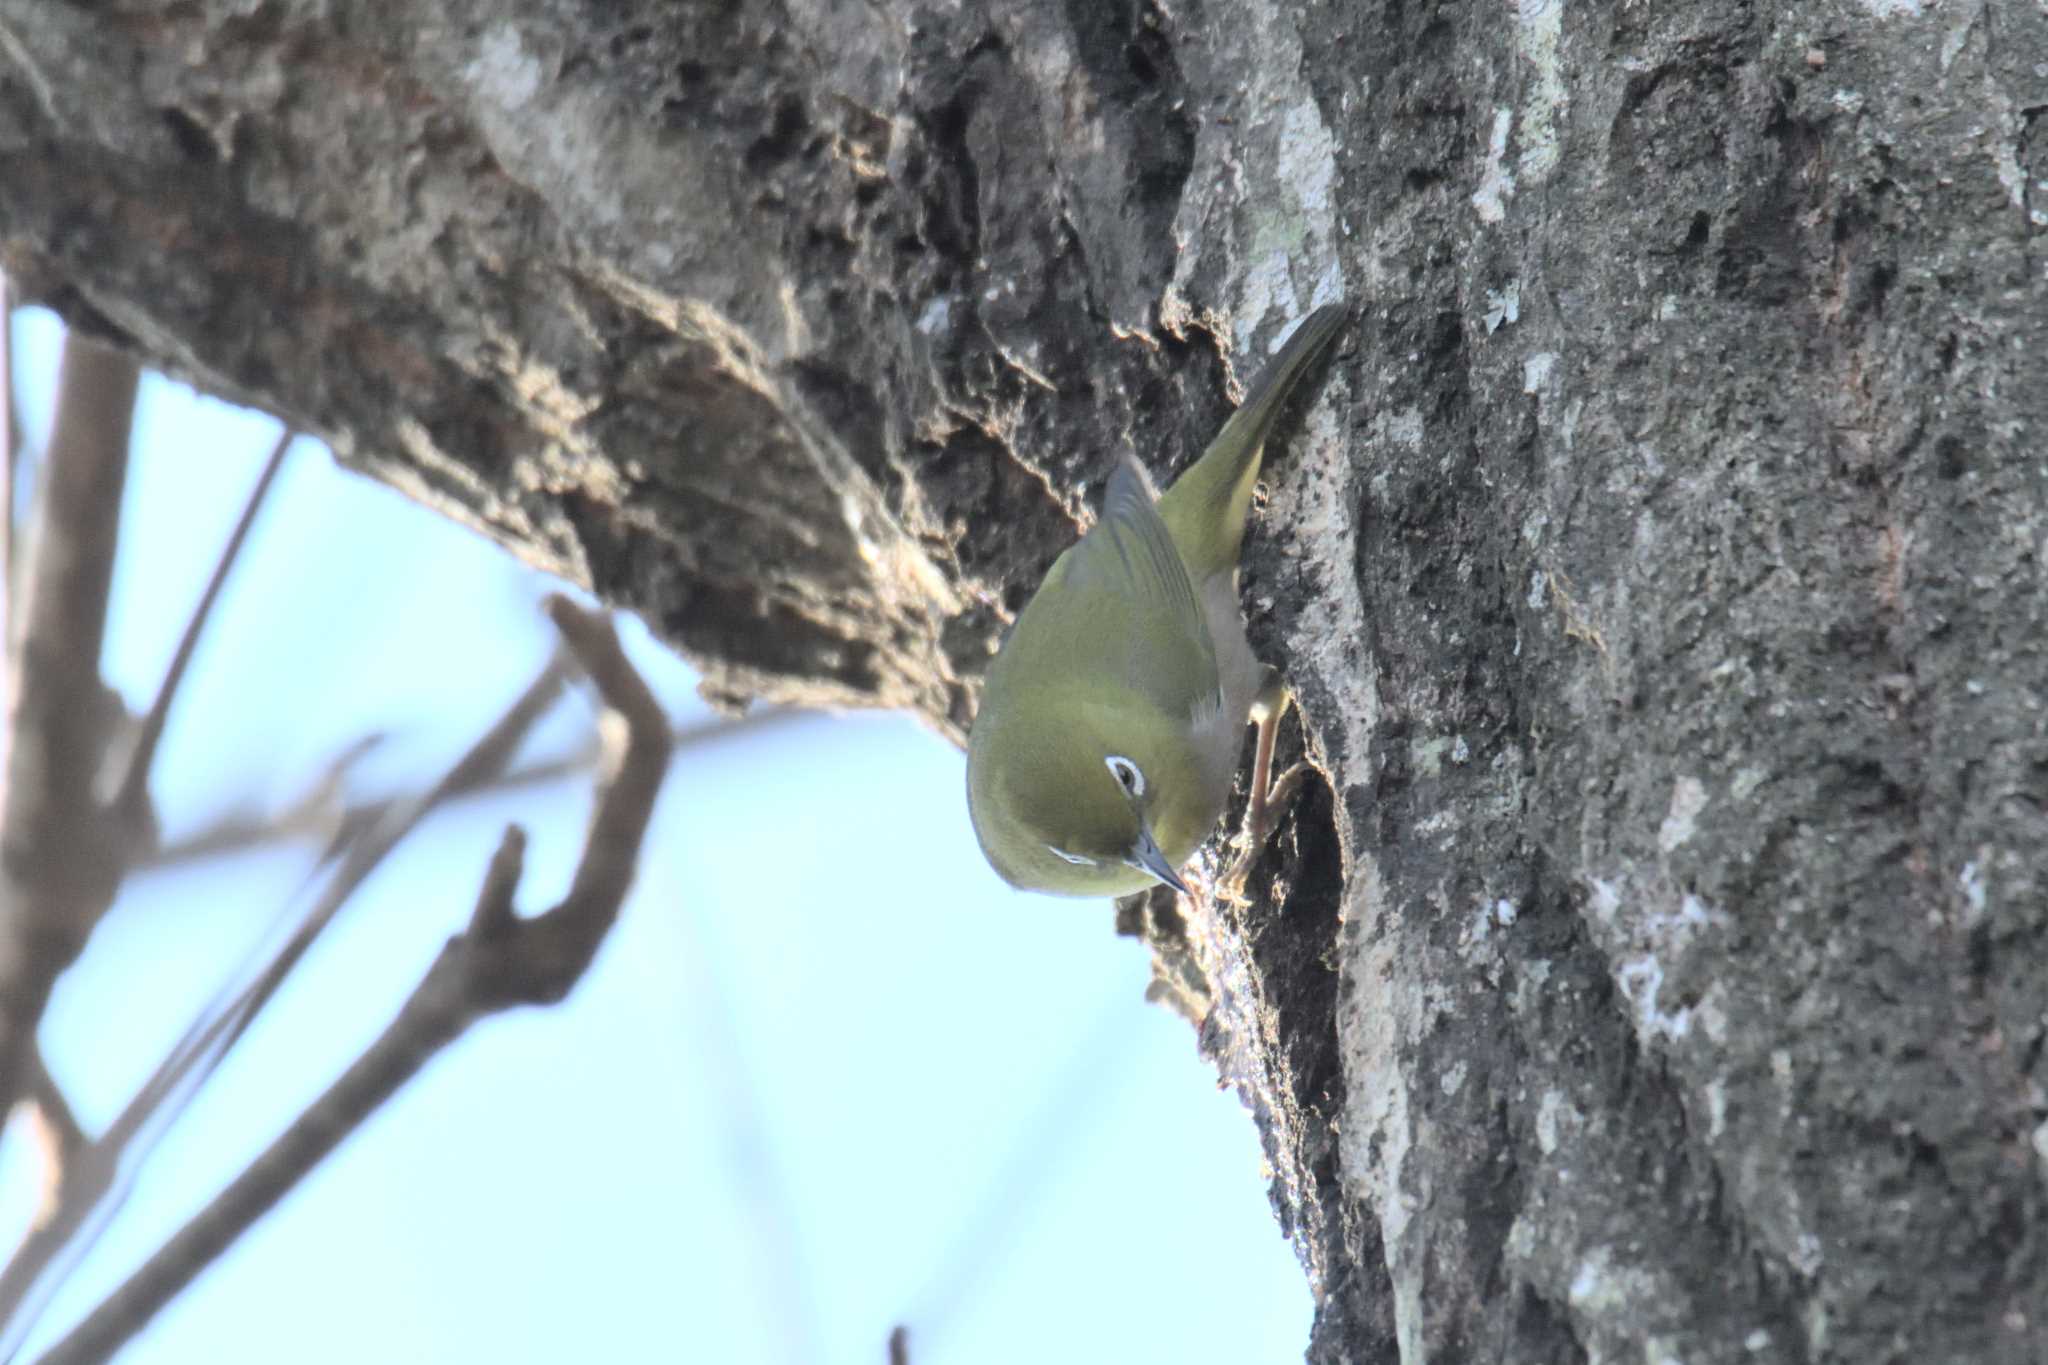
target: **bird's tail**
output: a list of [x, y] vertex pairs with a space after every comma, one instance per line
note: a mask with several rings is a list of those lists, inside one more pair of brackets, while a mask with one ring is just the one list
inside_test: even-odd
[[1344, 304], [1320, 307], [1303, 320], [1249, 388], [1246, 398], [1201, 456], [1160, 498], [1158, 508], [1197, 583], [1237, 564], [1245, 522], [1268, 430], [1300, 376], [1335, 336], [1346, 318]]

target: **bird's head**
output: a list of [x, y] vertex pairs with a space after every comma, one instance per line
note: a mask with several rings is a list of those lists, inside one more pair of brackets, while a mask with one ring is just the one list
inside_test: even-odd
[[968, 768], [969, 810], [985, 855], [1007, 882], [1024, 889], [1071, 895], [1120, 896], [1157, 882], [1187, 891], [1177, 871], [1205, 830], [1189, 835], [1172, 816], [1175, 784], [1193, 789], [1192, 756], [1184, 734], [1177, 745], [1167, 726], [1149, 721], [1143, 707], [1091, 706], [1060, 708], [1054, 698], [1018, 697], [1004, 715], [977, 724], [970, 742]]

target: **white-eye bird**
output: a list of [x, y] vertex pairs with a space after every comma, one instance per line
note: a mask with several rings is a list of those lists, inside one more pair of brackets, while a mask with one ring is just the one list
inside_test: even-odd
[[1143, 472], [1127, 457], [1113, 473], [1097, 525], [1058, 557], [990, 666], [969, 744], [967, 778], [970, 814], [983, 851], [999, 875], [1018, 888], [1070, 895], [1121, 896], [1159, 881], [1186, 892], [1178, 870], [1210, 833], [1229, 799], [1243, 727], [1256, 711], [1260, 726], [1253, 785], [1253, 839], [1263, 838], [1272, 740], [1286, 692], [1251, 653], [1237, 592], [1237, 571], [1245, 523], [1268, 430], [1297, 378], [1340, 330], [1345, 308], [1331, 304], [1312, 313], [1298, 326], [1201, 457], [1156, 502]]

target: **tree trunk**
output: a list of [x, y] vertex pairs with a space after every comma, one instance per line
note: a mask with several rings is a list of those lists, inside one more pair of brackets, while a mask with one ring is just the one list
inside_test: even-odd
[[1349, 296], [1352, 333], [1277, 437], [1245, 578], [1255, 644], [1293, 678], [1317, 774], [1240, 908], [1154, 902], [1125, 917], [1155, 941], [1161, 985], [1253, 1107], [1320, 1307], [1310, 1357], [1323, 1361], [2023, 1361], [2048, 1359], [2048, 1031], [2048, 456], [2048, 13], [2035, 3], [1366, 3], [1072, 0], [1067, 5], [458, 1], [428, 6], [0, 0], [0, 262], [26, 293], [177, 374], [318, 431], [343, 457], [645, 616], [727, 696], [908, 706], [959, 736], [991, 649], [1126, 444], [1163, 476], [1193, 458], [1269, 345], [1312, 303]]

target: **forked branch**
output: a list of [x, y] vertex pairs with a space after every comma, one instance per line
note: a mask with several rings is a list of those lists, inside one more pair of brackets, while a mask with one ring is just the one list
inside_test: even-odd
[[547, 607], [568, 648], [612, 713], [623, 721], [624, 740], [615, 770], [603, 785], [578, 869], [563, 901], [539, 915], [521, 919], [512, 908], [524, 852], [524, 834], [510, 826], [486, 869], [468, 927], [450, 940], [392, 1023], [347, 1071], [229, 1186], [43, 1358], [44, 1365], [81, 1365], [109, 1358], [347, 1136], [468, 1027], [498, 1010], [560, 1001], [581, 977], [616, 919], [635, 872], [638, 854], [670, 756], [670, 732], [661, 707], [626, 659], [608, 620], [557, 597]]

